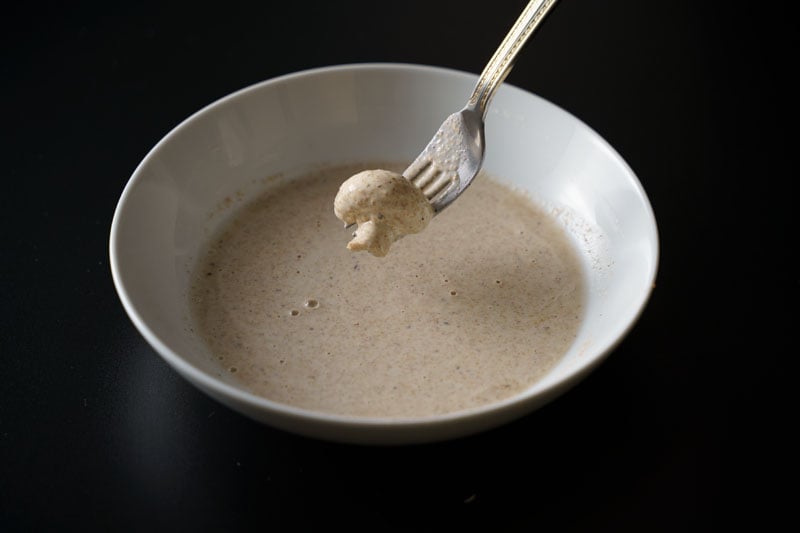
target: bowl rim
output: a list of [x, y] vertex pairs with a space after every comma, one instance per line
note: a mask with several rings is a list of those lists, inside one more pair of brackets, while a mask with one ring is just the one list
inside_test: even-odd
[[570, 387], [587, 375], [619, 345], [638, 321], [652, 295], [660, 261], [660, 244], [657, 224], [651, 203], [639, 179], [625, 160], [609, 143], [592, 128], [570, 112], [534, 93], [504, 81], [503, 85], [532, 97], [566, 115], [587, 131], [622, 167], [645, 208], [649, 227], [649, 238], [652, 242], [653, 255], [648, 276], [648, 288], [639, 295], [633, 314], [613, 336], [611, 341], [592, 350], [592, 356], [584, 358], [567, 371], [562, 379], [538, 388], [535, 384], [518, 394], [506, 399], [452, 412], [423, 416], [388, 417], [347, 415], [313, 410], [274, 401], [236, 387], [216, 378], [190, 363], [174, 351], [151, 330], [134, 305], [122, 278], [122, 270], [117, 251], [120, 245], [119, 229], [128, 199], [147, 166], [158, 154], [162, 147], [212, 110], [264, 88], [298, 79], [343, 72], [372, 71], [402, 71], [432, 76], [453, 76], [477, 81], [477, 74], [446, 67], [411, 63], [377, 62], [339, 64], [312, 68], [281, 75], [251, 84], [221, 97], [202, 107], [177, 124], [152, 147], [137, 165], [127, 181], [114, 210], [109, 237], [109, 262], [114, 286], [125, 311], [136, 328], [146, 341], [171, 367], [218, 400], [225, 398], [261, 412], [266, 411], [285, 421], [289, 419], [319, 425], [365, 429], [383, 429], [388, 428], [421, 429], [471, 420], [494, 418], [517, 408], [523, 414], [556, 398], [562, 389]]

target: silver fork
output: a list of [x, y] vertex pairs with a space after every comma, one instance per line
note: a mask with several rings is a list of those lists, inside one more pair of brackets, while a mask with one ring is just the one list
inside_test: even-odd
[[424, 149], [415, 160], [403, 173], [404, 177], [421, 189], [434, 208], [434, 213], [438, 213], [453, 202], [469, 185], [482, 167], [485, 151], [484, 119], [491, 99], [512, 68], [515, 57], [557, 0], [530, 0], [484, 69], [465, 107], [445, 120]]

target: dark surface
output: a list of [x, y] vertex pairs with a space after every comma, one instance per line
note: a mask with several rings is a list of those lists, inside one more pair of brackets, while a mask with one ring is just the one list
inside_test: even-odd
[[796, 415], [775, 416], [792, 391], [776, 385], [793, 353], [798, 277], [790, 258], [798, 246], [792, 209], [795, 177], [781, 161], [797, 151], [789, 137], [796, 113], [786, 98], [798, 88], [783, 73], [796, 69], [797, 22], [781, 7], [737, 9], [731, 3], [562, 0], [520, 57], [507, 82], [541, 95], [584, 120], [612, 144], [634, 169], [649, 195], [659, 224], [662, 254], [657, 286], [640, 321], [611, 357], [583, 383], [547, 407], [505, 427], [461, 440], [424, 446], [376, 448], [318, 442], [257, 425], [204, 396], [167, 367], [132, 326], [116, 295], [109, 271], [107, 241], [116, 200], [137, 164], [163, 135], [200, 107], [249, 84], [301, 69], [351, 62], [414, 62], [479, 72], [526, 2], [480, 2], [468, 10], [459, 1], [393, 2], [379, 8], [368, 2], [282, 2], [95, 5], [4, 7], [1, 55], [3, 119], [2, 265], [0, 343], [0, 531], [81, 529], [86, 530], [316, 530], [341, 525], [349, 530], [710, 531], [737, 524], [766, 524], [786, 507], [773, 484], [790, 480], [782, 427], [796, 425]]

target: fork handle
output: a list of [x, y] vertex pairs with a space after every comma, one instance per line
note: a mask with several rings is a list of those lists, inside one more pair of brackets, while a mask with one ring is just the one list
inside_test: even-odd
[[485, 117], [489, 103], [496, 90], [505, 79], [513, 67], [514, 60], [518, 53], [548, 12], [555, 4], [557, 0], [531, 0], [524, 9], [484, 69], [467, 104], [467, 108], [477, 109], [481, 117]]

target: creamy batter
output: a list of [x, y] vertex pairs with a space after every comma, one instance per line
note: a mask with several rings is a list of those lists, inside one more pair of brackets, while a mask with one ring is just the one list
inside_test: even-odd
[[359, 169], [342, 167], [323, 170], [290, 184], [275, 187], [239, 210], [210, 242], [207, 252], [198, 263], [191, 291], [193, 320], [212, 353], [246, 388], [271, 400], [321, 412], [374, 417], [422, 417], [480, 406], [518, 394], [551, 370], [574, 341], [582, 317], [585, 288], [582, 267], [571, 242], [552, 216], [521, 195], [482, 174], [458, 200], [431, 221], [425, 232], [397, 240], [388, 259], [352, 253], [342, 244], [349, 238], [330, 206], [342, 182]]
[[358, 228], [346, 248], [355, 251], [365, 250], [378, 257], [384, 257], [389, 251], [391, 244], [403, 236], [418, 233], [426, 227], [434, 215], [433, 207], [421, 190], [400, 174], [389, 170], [377, 169], [362, 171], [347, 179], [340, 187], [334, 201], [334, 214], [346, 224], [358, 224]]

